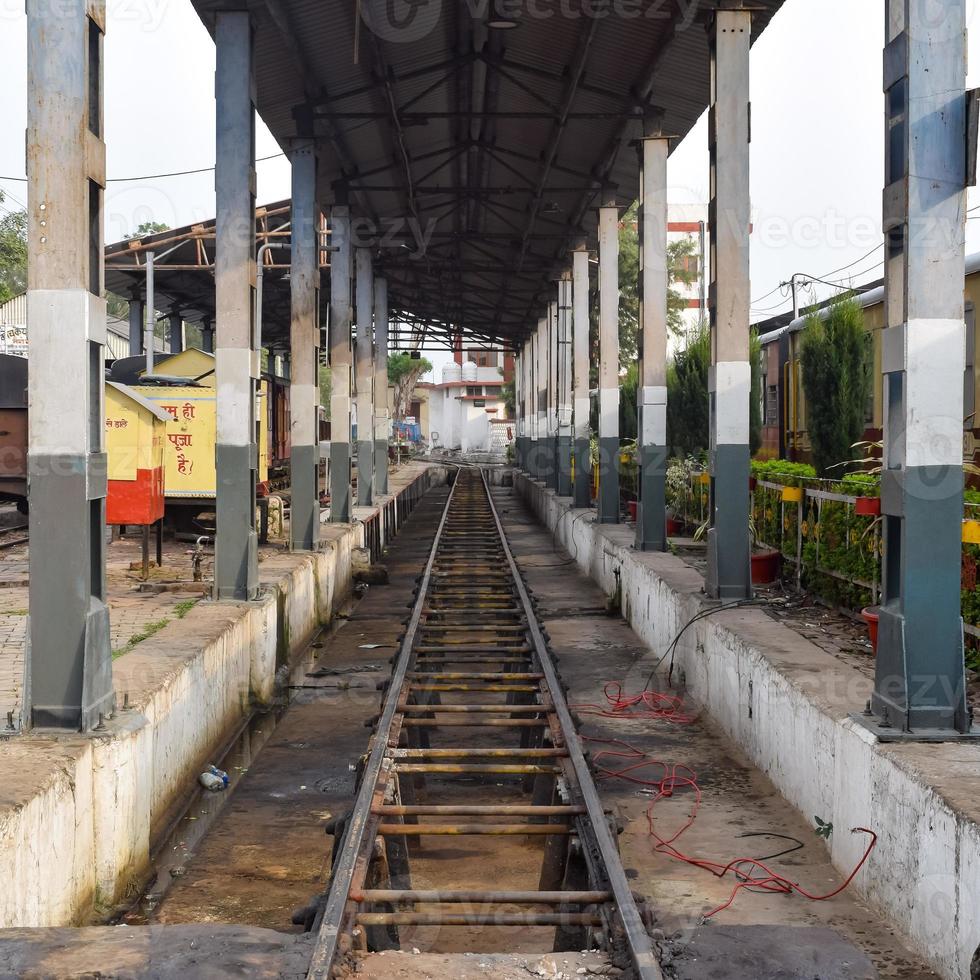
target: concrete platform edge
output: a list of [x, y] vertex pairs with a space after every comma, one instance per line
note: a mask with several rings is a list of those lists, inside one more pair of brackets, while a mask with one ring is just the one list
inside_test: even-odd
[[[759, 610], [751, 608], [721, 612], [687, 629], [676, 651], [675, 674], [682, 674], [689, 695], [773, 782], [781, 794], [809, 820], [818, 815], [836, 828], [828, 844], [833, 864], [846, 876], [861, 857], [868, 837], [848, 831], [855, 826], [869, 827], [879, 834], [875, 852], [851, 885], [944, 977], [959, 980], [971, 977], [971, 961], [980, 941], [980, 750], [976, 745], [880, 745], [847, 715], [862, 707], [871, 690], [871, 680]], [[693, 614], [706, 607], [701, 575], [675, 555], [634, 551], [632, 528], [594, 524], [594, 511], [572, 509], [570, 500], [515, 471], [514, 488], [585, 572], [610, 596], [616, 591], [618, 570], [623, 616], [659, 657]], [[645, 659], [636, 676], [625, 679], [624, 691], [642, 688], [650, 663]]]

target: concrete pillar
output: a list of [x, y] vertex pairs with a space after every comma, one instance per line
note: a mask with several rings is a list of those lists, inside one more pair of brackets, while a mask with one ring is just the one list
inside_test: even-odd
[[201, 324], [202, 338], [202, 346], [205, 351], [213, 353], [214, 349], [214, 327], [210, 320], [204, 319]]
[[129, 329], [130, 356], [138, 356], [144, 352], [144, 302], [140, 299], [134, 298], [129, 301], [129, 315], [128, 319]]
[[347, 204], [336, 204], [331, 210], [330, 218], [331, 232], [329, 333], [329, 358], [331, 373], [330, 457], [330, 521], [335, 522], [349, 522], [351, 518], [351, 386], [352, 360], [351, 337], [352, 312], [351, 297], [352, 254], [350, 212]]
[[216, 69], [216, 243], [215, 276], [217, 337], [216, 348], [217, 423], [216, 463], [217, 469], [215, 595], [218, 599], [247, 600], [255, 597], [258, 587], [255, 491], [258, 467], [256, 436], [256, 381], [260, 373], [254, 334], [255, 251], [254, 220], [254, 107], [252, 99], [252, 29], [248, 12], [239, 10], [218, 10], [215, 15]]
[[378, 276], [374, 282], [375, 352], [374, 367], [374, 490], [376, 496], [388, 494], [388, 451], [391, 423], [388, 404], [388, 314], [387, 279]]
[[523, 396], [522, 400], [523, 408], [523, 470], [530, 475], [532, 464], [532, 440], [534, 408], [533, 377], [533, 352], [530, 334], [523, 344], [521, 362], [523, 375]]
[[602, 205], [599, 209], [599, 341], [600, 353], [599, 376], [599, 490], [597, 519], [599, 523], [618, 523], [620, 519], [619, 468], [619, 334], [618, 330], [619, 276], [618, 208], [613, 191], [604, 190]]
[[571, 270], [566, 270], [559, 282], [558, 316], [557, 445], [558, 466], [557, 471], [557, 494], [562, 497], [572, 497], [572, 470], [571, 463], [573, 439], [572, 434], [572, 340], [571, 333], [572, 311], [572, 293]]
[[712, 72], [709, 133], [712, 198], [709, 204], [709, 224], [712, 230], [709, 311], [712, 339], [712, 363], [709, 375], [709, 424], [710, 524], [707, 537], [708, 564], [705, 588], [710, 597], [724, 600], [746, 598], [752, 595], [750, 567], [749, 496], [748, 484], [750, 465], [749, 438], [750, 400], [749, 329], [749, 235], [750, 213], [749, 180], [749, 53], [752, 14], [747, 10], [716, 10], [710, 30]]
[[535, 392], [536, 396], [535, 411], [535, 478], [547, 484], [548, 472], [548, 422], [547, 411], [548, 315], [538, 319], [535, 337]]
[[573, 252], [572, 279], [573, 373], [573, 423], [575, 466], [573, 493], [573, 503], [576, 508], [591, 507], [590, 407], [589, 390], [590, 383], [589, 356], [590, 339], [589, 266], [589, 254], [583, 243]]
[[960, 587], [963, 502], [962, 440], [964, 412], [963, 384], [965, 366], [964, 301], [965, 155], [967, 116], [965, 45], [965, 0], [951, 0], [937, 7], [906, 0], [887, 0], [884, 88], [886, 95], [886, 172], [883, 199], [883, 228], [885, 235], [885, 329], [881, 338], [884, 393], [884, 457], [881, 490], [885, 550], [882, 600], [871, 724], [882, 738], [951, 736], [971, 730], [965, 693]]
[[312, 141], [304, 140], [291, 149], [291, 244], [290, 289], [291, 316], [290, 331], [290, 545], [295, 550], [314, 550], [318, 547], [320, 510], [318, 488], [319, 446], [318, 433], [319, 384], [318, 379], [319, 355], [319, 207], [317, 201], [317, 158]]
[[106, 333], [103, 262], [103, 196], [105, 176], [101, 58], [105, 3], [77, 0], [56, 7], [41, 0], [28, 0], [28, 118], [27, 141], [28, 205], [28, 320], [30, 324], [28, 461], [31, 538], [29, 561], [29, 615], [25, 659], [22, 725], [88, 731], [115, 710], [105, 579], [105, 502], [107, 474], [104, 446], [103, 374]]
[[182, 352], [184, 348], [183, 333], [183, 321], [179, 313], [171, 313], [168, 318], [168, 341], [171, 354]]
[[667, 314], [668, 265], [667, 260], [667, 159], [670, 140], [661, 134], [658, 127], [656, 131], [643, 139], [640, 208], [640, 323], [639, 344], [640, 364], [638, 384], [638, 467], [639, 487], [635, 545], [637, 549], [663, 551], [667, 546], [665, 522], [665, 483], [667, 459], [666, 406]]
[[361, 506], [371, 505], [373, 499], [374, 447], [374, 393], [373, 311], [374, 297], [373, 268], [371, 252], [367, 247], [357, 247], [356, 252], [356, 321], [355, 380], [358, 427], [357, 438], [357, 503]]
[[548, 304], [548, 313], [545, 328], [545, 372], [544, 376], [545, 398], [545, 484], [550, 489], [557, 489], [557, 470], [558, 466], [557, 439], [557, 383], [558, 327], [558, 288], [557, 283], [552, 287], [555, 298]]

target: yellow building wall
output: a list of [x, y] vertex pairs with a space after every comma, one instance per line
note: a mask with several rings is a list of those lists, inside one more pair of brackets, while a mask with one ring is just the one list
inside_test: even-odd
[[164, 423], [144, 408], [113, 387], [106, 386], [105, 397], [105, 434], [107, 458], [107, 474], [109, 480], [135, 481], [137, 477], [137, 470], [153, 469], [163, 464], [165, 429]]

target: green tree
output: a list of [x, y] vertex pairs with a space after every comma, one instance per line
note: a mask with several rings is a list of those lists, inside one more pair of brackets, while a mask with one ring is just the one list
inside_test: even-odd
[[171, 230], [169, 225], [160, 222], [150, 221], [145, 221], [140, 224], [132, 235], [127, 236], [128, 239], [136, 239], [157, 234]]
[[[509, 381], [505, 381], [501, 386], [500, 397], [504, 403], [506, 412], [508, 418], [514, 418], [516, 413], [516, 391], [514, 378]], [[502, 377], [504, 373], [502, 368], [497, 368]]]
[[[688, 346], [676, 352], [667, 370], [668, 393], [667, 412], [668, 444], [674, 452], [682, 457], [707, 451], [709, 443], [708, 379], [711, 360], [711, 343], [709, 326], [703, 320], [690, 336]], [[760, 365], [761, 347], [756, 331], [750, 332], [750, 454], [755, 455], [761, 446], [761, 374]]]
[[[637, 208], [636, 203], [624, 214], [619, 231], [619, 286], [620, 290], [619, 313], [620, 362], [623, 370], [637, 360], [640, 303], [639, 290], [640, 265]], [[697, 244], [691, 236], [669, 241], [667, 248], [668, 282], [667, 309], [668, 333], [678, 337], [683, 335], [684, 325], [682, 314], [687, 307], [687, 300], [672, 286], [679, 284], [689, 285], [697, 280], [697, 271], [691, 261], [697, 255]]]
[[864, 429], [866, 405], [870, 387], [870, 380], [863, 312], [851, 293], [832, 303], [823, 316], [812, 312], [806, 319], [801, 342], [802, 381], [807, 405], [807, 429], [811, 444], [813, 464], [819, 476], [825, 476], [834, 465], [850, 458], [852, 444], [860, 439]]
[[[4, 215], [0, 220], [0, 302], [5, 302], [11, 298], [24, 292], [27, 285], [27, 211], [18, 211]], [[0, 190], [0, 204], [6, 199]]]
[[318, 377], [320, 397], [320, 405], [325, 411], [325, 418], [330, 419], [332, 384], [332, 377], [330, 365], [320, 364], [318, 371]]
[[394, 419], [400, 421], [404, 419], [410, 406], [415, 387], [420, 378], [432, 370], [432, 364], [425, 358], [412, 358], [408, 351], [389, 355], [388, 362], [388, 380], [394, 387], [394, 398], [393, 415]]

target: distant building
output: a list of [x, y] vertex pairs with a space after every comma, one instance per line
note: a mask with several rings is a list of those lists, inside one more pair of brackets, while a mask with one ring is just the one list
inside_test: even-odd
[[513, 379], [514, 359], [512, 354], [481, 348], [471, 348], [464, 352], [459, 346], [455, 353], [455, 360], [443, 368], [441, 383], [422, 383], [416, 386], [415, 397], [410, 414], [419, 422], [423, 436], [434, 448], [456, 449], [466, 452], [483, 452], [500, 448], [501, 432], [506, 436], [508, 418], [502, 387]]

